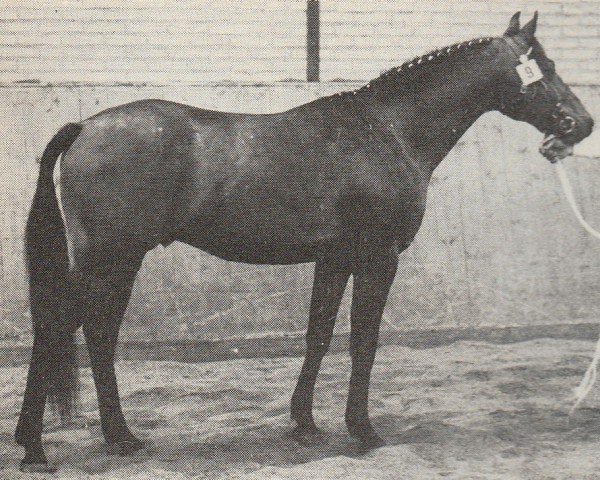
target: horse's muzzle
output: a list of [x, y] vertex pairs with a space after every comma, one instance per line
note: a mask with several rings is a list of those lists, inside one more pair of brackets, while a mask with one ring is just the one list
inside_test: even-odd
[[594, 124], [593, 119], [589, 116], [583, 116], [569, 115], [568, 114], [562, 116], [557, 123], [555, 135], [560, 138], [565, 142], [573, 145], [578, 143], [589, 136], [592, 132]]
[[556, 162], [556, 161], [567, 157], [573, 154], [573, 144], [565, 141], [562, 137], [558, 137], [552, 134], [546, 137], [539, 149], [540, 153], [552, 163]]
[[594, 122], [587, 112], [576, 112], [566, 108], [562, 102], [558, 102], [552, 114], [554, 120], [554, 124], [547, 133], [552, 134], [561, 139], [564, 143], [574, 145], [584, 139], [591, 134], [593, 128]]
[[561, 110], [560, 115], [554, 116], [557, 120], [555, 124], [555, 128], [553, 133], [548, 133], [539, 149], [540, 153], [553, 163], [568, 156], [573, 154], [573, 146], [589, 136], [593, 130], [594, 122], [590, 116], [575, 117], [568, 114], [565, 110]]

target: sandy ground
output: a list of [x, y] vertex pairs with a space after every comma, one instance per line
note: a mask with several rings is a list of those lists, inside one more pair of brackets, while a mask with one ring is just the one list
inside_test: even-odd
[[[600, 479], [600, 407], [600, 385], [573, 416], [568, 418], [572, 387], [577, 385], [594, 349], [593, 342], [543, 339], [508, 345], [467, 342], [422, 351], [398, 346], [381, 347], [373, 376], [371, 400], [372, 421], [389, 446], [364, 454], [345, 431], [343, 416], [349, 371], [349, 359], [344, 353], [326, 357], [319, 380], [315, 404], [315, 417], [327, 434], [314, 445], [299, 444], [290, 436], [289, 400], [302, 359], [259, 359], [199, 364], [184, 364], [172, 362], [122, 362], [117, 365], [123, 402], [131, 428], [150, 443], [146, 451], [127, 458], [107, 455], [101, 438], [89, 370], [83, 370], [84, 400], [82, 414], [88, 426], [69, 430], [55, 430], [51, 417], [45, 439], [49, 456], [60, 463], [60, 473], [47, 478], [85, 479], [271, 479]], [[1, 368], [0, 373], [0, 479], [32, 478], [19, 473], [16, 466], [23, 452], [12, 439], [25, 378], [25, 368]]]

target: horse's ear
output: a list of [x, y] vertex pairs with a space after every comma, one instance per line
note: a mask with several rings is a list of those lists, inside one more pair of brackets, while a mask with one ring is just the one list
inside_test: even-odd
[[521, 11], [517, 11], [511, 18], [507, 29], [504, 34], [504, 35], [508, 36], [512, 36], [518, 34], [520, 30], [520, 21], [519, 23], [520, 15]]
[[523, 38], [529, 42], [533, 40], [537, 26], [538, 12], [536, 11], [532, 19], [521, 29], [520, 34]]

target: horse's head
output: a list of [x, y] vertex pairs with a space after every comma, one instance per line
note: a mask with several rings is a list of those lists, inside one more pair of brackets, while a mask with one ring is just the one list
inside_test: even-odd
[[531, 21], [521, 28], [519, 22], [519, 11], [511, 19], [507, 30], [498, 42], [500, 53], [497, 63], [501, 77], [500, 104], [500, 111], [514, 119], [530, 123], [546, 135], [546, 139], [539, 151], [552, 161], [572, 154], [572, 146], [585, 138], [591, 133], [593, 126], [593, 119], [576, 96], [556, 72], [554, 62], [547, 57], [541, 45], [535, 37], [537, 21], [537, 11]]

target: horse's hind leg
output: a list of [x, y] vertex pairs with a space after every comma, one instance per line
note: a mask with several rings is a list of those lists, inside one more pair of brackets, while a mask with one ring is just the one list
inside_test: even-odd
[[322, 360], [330, 344], [336, 317], [343, 294], [350, 274], [350, 267], [344, 259], [331, 258], [317, 261], [315, 268], [314, 282], [311, 300], [308, 328], [306, 338], [307, 348], [306, 355], [296, 387], [292, 397], [291, 408], [291, 415], [298, 425], [294, 433], [302, 435], [318, 433], [313, 417], [312, 410], [315, 383]]
[[115, 352], [119, 330], [130, 296], [137, 271], [144, 255], [140, 255], [133, 258], [125, 256], [108, 269], [99, 269], [81, 274], [82, 293], [86, 300], [82, 313], [83, 329], [91, 364], [94, 381], [96, 386], [102, 430], [106, 441], [114, 452], [121, 454], [131, 453], [143, 447], [143, 443], [134, 436], [126, 425], [120, 402], [114, 365]]
[[[54, 354], [60, 352], [58, 344], [48, 339], [44, 332], [36, 332], [34, 338], [31, 359], [22, 408], [15, 434], [16, 442], [25, 448], [26, 452], [21, 464], [21, 470], [27, 472], [53, 473], [57, 469], [53, 466], [49, 465], [42, 446], [42, 432], [44, 411], [49, 389], [52, 364], [57, 362], [54, 358]], [[73, 335], [74, 331], [64, 331], [64, 335], [68, 336]]]
[[[75, 318], [64, 317], [64, 302], [68, 295], [66, 288], [68, 281], [66, 271], [47, 269], [49, 270], [30, 269], [30, 302], [33, 321], [33, 346], [22, 407], [15, 434], [16, 442], [25, 448], [26, 452], [21, 465], [21, 471], [47, 473], [55, 471], [55, 467], [48, 464], [42, 445], [43, 418], [47, 399], [51, 388], [52, 378], [56, 382], [61, 375], [69, 384], [57, 384], [76, 389], [76, 351], [74, 341], [74, 333], [80, 325]], [[55, 384], [55, 394], [66, 394], [66, 389], [58, 392]], [[64, 401], [69, 403], [74, 399], [64, 397]], [[75, 378], [68, 378], [70, 369]], [[68, 417], [71, 412], [61, 411]]]

